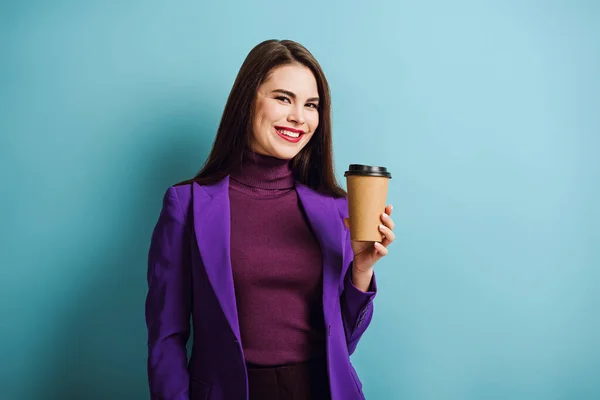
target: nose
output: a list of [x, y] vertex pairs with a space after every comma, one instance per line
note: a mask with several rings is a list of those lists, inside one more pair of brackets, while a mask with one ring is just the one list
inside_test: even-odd
[[299, 107], [297, 106], [295, 107], [291, 107], [287, 118], [288, 122], [294, 123], [300, 125], [304, 125], [305, 121], [303, 114], [303, 107]]

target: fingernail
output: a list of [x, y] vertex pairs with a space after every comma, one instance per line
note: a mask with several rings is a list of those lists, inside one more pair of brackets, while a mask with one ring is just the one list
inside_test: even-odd
[[384, 228], [384, 225], [379, 225], [379, 229], [382, 230], [384, 230], [385, 226]]
[[387, 213], [383, 213], [383, 217], [385, 218], [389, 218], [389, 215]]

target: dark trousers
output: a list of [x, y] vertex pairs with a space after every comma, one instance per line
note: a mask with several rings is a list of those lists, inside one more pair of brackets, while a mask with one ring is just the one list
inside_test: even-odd
[[271, 367], [264, 367], [251, 364], [247, 364], [249, 384], [249, 400], [331, 400], [328, 378], [326, 360], [324, 357], [297, 364]]

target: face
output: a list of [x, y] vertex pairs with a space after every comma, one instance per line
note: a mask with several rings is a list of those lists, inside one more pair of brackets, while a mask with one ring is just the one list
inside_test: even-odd
[[311, 70], [303, 65], [292, 64], [279, 67], [273, 70], [268, 78], [257, 90], [255, 105], [255, 114], [253, 124], [252, 150], [257, 153], [282, 159], [293, 159], [311, 139], [319, 123], [319, 100], [317, 82]]

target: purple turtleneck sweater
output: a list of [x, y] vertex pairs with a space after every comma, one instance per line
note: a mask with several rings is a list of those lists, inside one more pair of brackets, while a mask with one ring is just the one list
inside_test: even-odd
[[247, 362], [262, 365], [278, 365], [305, 361], [325, 353], [324, 320], [322, 302], [322, 257], [320, 247], [312, 231], [296, 192], [293, 175], [288, 161], [247, 152], [241, 168], [230, 175], [229, 193], [231, 206], [231, 260], [243, 350]]

